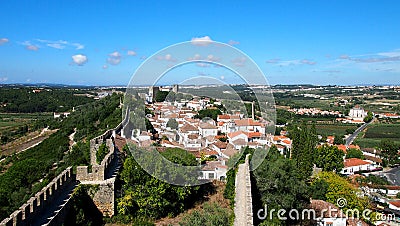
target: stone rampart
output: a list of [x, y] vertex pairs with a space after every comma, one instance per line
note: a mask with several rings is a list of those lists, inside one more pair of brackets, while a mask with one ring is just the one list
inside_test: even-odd
[[63, 189], [66, 186], [73, 180], [72, 171], [72, 167], [69, 167], [61, 173], [56, 177], [46, 186], [32, 197], [24, 204], [17, 210], [12, 213], [9, 217], [3, 220], [0, 224], [0, 226], [5, 226], [30, 225], [33, 219], [39, 215], [47, 205], [50, 205], [52, 201]]

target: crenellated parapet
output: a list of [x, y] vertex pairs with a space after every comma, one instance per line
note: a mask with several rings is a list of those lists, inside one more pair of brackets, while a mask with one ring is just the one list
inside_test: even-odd
[[[107, 179], [106, 176], [110, 166], [115, 157], [115, 149], [114, 144], [112, 138], [108, 139], [99, 138], [95, 138], [90, 141], [91, 148], [90, 146], [91, 166], [91, 172], [89, 172], [89, 166], [77, 166], [77, 180], [82, 182], [83, 181], [99, 181]], [[97, 164], [96, 155], [98, 148], [102, 143], [98, 143], [98, 141], [104, 142], [108, 148], [109, 151], [100, 164]], [[112, 130], [111, 132], [110, 134], [112, 134]]]
[[74, 180], [72, 173], [72, 167], [69, 167], [61, 173], [56, 177], [46, 186], [32, 197], [24, 204], [17, 210], [12, 213], [9, 217], [3, 220], [0, 224], [2, 226], [31, 225], [33, 220], [40, 215], [43, 210], [46, 206], [50, 205], [53, 199], [57, 198], [58, 194], [72, 181]]
[[[114, 172], [118, 171], [119, 168], [118, 161], [113, 139], [114, 138], [116, 129], [120, 129], [122, 128], [123, 121], [114, 130], [108, 130], [103, 134], [91, 140], [90, 142], [91, 172], [89, 172], [89, 166], [77, 166], [77, 180], [83, 184], [98, 185], [98, 189], [92, 198], [95, 204], [99, 210], [105, 216], [113, 216], [115, 212], [115, 176]], [[109, 151], [99, 165], [97, 162], [96, 155], [97, 151], [102, 144], [106, 144]]]

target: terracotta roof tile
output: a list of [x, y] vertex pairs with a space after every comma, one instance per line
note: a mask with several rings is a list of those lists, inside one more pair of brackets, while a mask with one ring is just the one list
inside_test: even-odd
[[361, 159], [355, 158], [351, 158], [349, 159], [345, 159], [344, 164], [345, 167], [359, 166], [364, 165], [368, 165], [372, 163], [365, 161]]

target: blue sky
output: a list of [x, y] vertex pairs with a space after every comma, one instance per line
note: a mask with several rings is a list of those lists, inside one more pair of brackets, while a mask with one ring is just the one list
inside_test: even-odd
[[[207, 36], [212, 40], [231, 44], [251, 57], [259, 66], [271, 84], [294, 84], [298, 83], [321, 84], [399, 84], [400, 64], [400, 1], [390, 1], [260, 1], [90, 1], [60, 0], [36, 1], [2, 1], [0, 17], [0, 83], [51, 83], [101, 85], [127, 85], [132, 74], [145, 59], [161, 49], [173, 44]], [[200, 74], [215, 73], [208, 68], [194, 66], [185, 73]]]

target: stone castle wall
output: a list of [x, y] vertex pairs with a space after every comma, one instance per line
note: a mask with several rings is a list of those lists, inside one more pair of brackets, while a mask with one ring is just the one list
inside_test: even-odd
[[9, 217], [3, 220], [0, 224], [0, 226], [30, 225], [33, 219], [38, 216], [43, 211], [46, 206], [51, 204], [52, 200], [63, 190], [63, 188], [73, 181], [72, 168], [73, 167], [69, 167], [61, 173], [55, 178], [45, 187], [31, 198], [17, 210], [12, 213]]
[[[115, 148], [112, 139], [101, 139], [95, 138], [90, 141], [90, 145], [91, 166], [92, 172], [89, 172], [89, 166], [78, 166], [77, 169], [77, 180], [82, 181], [98, 181], [105, 180], [106, 178], [106, 173], [109, 167], [114, 159], [115, 155], [114, 156]], [[109, 151], [102, 161], [101, 164], [97, 164], [96, 157], [96, 153], [98, 149], [98, 147], [103, 143], [97, 143], [100, 141], [105, 141], [107, 147], [108, 147]]]
[[245, 163], [239, 165], [238, 171], [236, 175], [235, 184], [235, 205], [234, 209], [235, 215], [234, 226], [250, 225], [251, 226], [253, 225], [253, 211], [252, 204], [251, 181], [250, 173], [249, 158], [250, 155], [246, 155]]
[[[108, 130], [102, 135], [91, 140], [90, 142], [91, 172], [89, 172], [89, 166], [77, 166], [77, 180], [84, 184], [98, 185], [99, 189], [95, 193], [93, 197], [93, 201], [96, 206], [103, 215], [104, 216], [113, 216], [115, 213], [115, 177], [107, 178], [108, 171], [112, 170], [111, 167], [115, 165], [115, 161], [119, 161], [116, 159], [115, 148], [113, 140], [116, 130]], [[105, 143], [109, 150], [109, 151], [102, 161], [101, 164], [97, 164], [96, 153], [101, 144]], [[122, 129], [122, 121], [117, 127], [117, 129]]]

